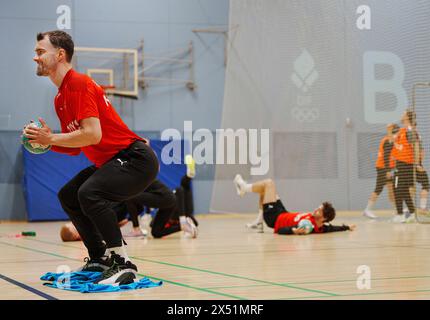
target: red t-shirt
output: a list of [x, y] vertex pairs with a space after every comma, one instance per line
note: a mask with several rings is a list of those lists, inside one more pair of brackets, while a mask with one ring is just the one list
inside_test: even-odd
[[301, 212], [295, 213], [290, 212], [286, 213], [281, 213], [278, 217], [275, 223], [274, 229], [274, 233], [278, 233], [278, 230], [285, 227], [293, 227], [298, 225], [300, 221], [304, 219], [308, 219], [312, 224], [314, 228], [313, 232], [318, 233], [322, 232], [321, 231], [319, 227], [318, 227], [312, 214], [313, 213], [299, 213]]
[[78, 73], [71, 68], [64, 78], [55, 98], [55, 109], [61, 124], [61, 132], [66, 133], [78, 130], [80, 121], [86, 118], [95, 117], [99, 119], [101, 127], [102, 135], [101, 141], [97, 144], [79, 148], [70, 148], [55, 146], [51, 147], [53, 151], [70, 154], [79, 154], [81, 150], [87, 157], [92, 162], [99, 167], [109, 160], [121, 150], [125, 149], [133, 142], [137, 140], [146, 141], [130, 130], [117, 113], [110, 102], [106, 97], [102, 88], [86, 75]]

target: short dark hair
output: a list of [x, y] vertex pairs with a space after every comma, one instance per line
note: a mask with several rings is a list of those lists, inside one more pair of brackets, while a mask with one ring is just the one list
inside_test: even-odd
[[324, 220], [325, 222], [329, 222], [333, 220], [335, 218], [336, 214], [336, 212], [334, 208], [330, 202], [323, 202], [322, 204], [323, 208], [322, 208]]
[[37, 41], [41, 41], [42, 40], [47, 36], [49, 37], [49, 40], [52, 45], [56, 48], [61, 48], [65, 50], [66, 54], [66, 58], [67, 62], [71, 62], [73, 56], [74, 50], [74, 43], [71, 36], [67, 33], [63, 31], [59, 30], [53, 30], [55, 31], [50, 31], [37, 34]]
[[395, 124], [393, 124], [392, 129], [392, 134], [394, 134], [398, 133], [400, 129], [399, 125]]
[[407, 109], [406, 112], [408, 119], [411, 125], [414, 126], [416, 125], [416, 115], [415, 111], [414, 111], [411, 109]]

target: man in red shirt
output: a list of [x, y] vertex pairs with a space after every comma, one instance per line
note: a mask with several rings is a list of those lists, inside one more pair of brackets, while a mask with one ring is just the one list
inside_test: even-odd
[[283, 234], [295, 234], [299, 235], [306, 234], [306, 229], [298, 227], [300, 220], [307, 219], [313, 224], [313, 233], [322, 233], [339, 231], [354, 230], [356, 226], [350, 225], [334, 226], [330, 224], [325, 224], [335, 219], [335, 210], [330, 202], [324, 202], [312, 212], [303, 213], [299, 212], [288, 212], [285, 208], [276, 191], [275, 183], [270, 179], [259, 181], [252, 184], [247, 184], [240, 175], [236, 175], [234, 182], [238, 195], [242, 196], [248, 192], [258, 193], [260, 196], [260, 208], [263, 212], [263, 218], [269, 228], [274, 228], [274, 233]]
[[78, 231], [88, 251], [89, 257], [85, 259], [86, 263], [79, 271], [102, 271], [101, 277], [97, 282], [103, 284], [126, 284], [134, 281], [138, 269], [130, 260], [126, 252], [116, 215], [112, 207], [116, 204], [134, 197], [147, 188], [156, 178], [159, 168], [157, 157], [146, 141], [131, 131], [121, 119], [105, 95], [102, 88], [90, 78], [73, 70], [71, 64], [74, 48], [73, 39], [64, 31], [51, 31], [38, 34], [34, 60], [37, 64], [37, 76], [48, 76], [58, 88], [58, 93], [55, 98], [55, 109], [61, 124], [61, 133], [53, 133], [50, 128], [43, 119], [39, 119], [43, 128], [25, 128], [25, 134], [32, 143], [52, 146], [52, 151], [75, 155], [83, 152], [94, 165], [82, 170], [59, 191], [58, 195], [61, 205]]

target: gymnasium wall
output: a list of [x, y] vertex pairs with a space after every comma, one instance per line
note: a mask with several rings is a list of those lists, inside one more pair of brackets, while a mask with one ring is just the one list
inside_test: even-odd
[[[249, 181], [270, 177], [275, 179], [280, 196], [289, 210], [312, 210], [325, 200], [331, 200], [339, 210], [363, 210], [375, 185], [375, 164], [379, 143], [389, 122], [399, 122], [403, 112], [411, 103], [412, 85], [417, 82], [430, 80], [430, 24], [430, 1], [424, 0], [405, 1], [401, 0], [231, 0], [230, 5], [230, 29], [222, 128], [270, 129], [270, 152], [262, 154], [270, 164], [264, 176], [251, 175], [251, 163], [236, 166], [218, 165], [211, 206], [211, 211], [257, 212], [257, 195], [248, 195], [242, 199], [237, 196], [231, 181], [236, 173], [241, 173]], [[418, 130], [422, 136], [426, 153], [424, 166], [429, 169], [430, 115], [430, 88], [417, 90], [417, 106]], [[378, 209], [391, 209], [385, 191], [376, 205]]]
[[[209, 27], [228, 25], [229, 0], [125, 0], [121, 1], [107, 0], [78, 1], [62, 0], [38, 1], [0, 1], [0, 33], [2, 53], [0, 66], [0, 220], [24, 220], [26, 215], [21, 183], [23, 167], [19, 139], [23, 125], [31, 119], [41, 116], [55, 129], [60, 129], [53, 107], [53, 99], [57, 91], [48, 78], [40, 78], [35, 75], [36, 66], [32, 59], [34, 55], [35, 37], [37, 32], [57, 29], [57, 20], [61, 14], [56, 12], [61, 5], [67, 5], [71, 11], [71, 29], [66, 31], [70, 32], [77, 46], [129, 48], [136, 48], [144, 37], [146, 53], [155, 54], [186, 46], [192, 39], [194, 46], [194, 66], [197, 89], [193, 92], [186, 89], [184, 85], [150, 85], [145, 91], [141, 90], [139, 100], [123, 100], [115, 98], [113, 102], [118, 111], [130, 128], [150, 138], [158, 138], [162, 129], [173, 128], [183, 132], [183, 121], [193, 120], [193, 127], [214, 130], [220, 126], [224, 86], [224, 37], [218, 34], [197, 34], [190, 31], [196, 28], [203, 29]], [[194, 183], [196, 213], [208, 212], [213, 180], [213, 169], [208, 165], [197, 169], [197, 177]], [[184, 75], [183, 70], [165, 69], [163, 77], [180, 77]]]

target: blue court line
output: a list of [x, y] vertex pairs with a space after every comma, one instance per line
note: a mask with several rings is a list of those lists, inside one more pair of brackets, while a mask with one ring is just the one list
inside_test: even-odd
[[[243, 300], [247, 300], [246, 298], [228, 294], [226, 293], [219, 292], [209, 289], [197, 287], [165, 279], [155, 277], [138, 273], [139, 276], [143, 277], [147, 277], [151, 279], [160, 280], [166, 283], [168, 283], [179, 286], [186, 287], [192, 289], [214, 294], [219, 295], [233, 299]], [[53, 256], [64, 258], [68, 260], [77, 261], [82, 261], [79, 259], [77, 259], [65, 256], [62, 256], [51, 252], [43, 251], [35, 249], [0, 241], [0, 244], [6, 245], [35, 252], [37, 252]], [[32, 241], [36, 241], [38, 240], [34, 240]], [[75, 247], [75, 249], [79, 249], [77, 248]], [[55, 299], [58, 300], [60, 299]]]
[[0, 279], [2, 279], [10, 283], [26, 290], [48, 300], [60, 300], [56, 298], [38, 290], [34, 288], [22, 283], [10, 278], [0, 274]]
[[[293, 285], [286, 283], [280, 283], [274, 282], [245, 277], [243, 276], [214, 271], [203, 269], [185, 266], [185, 265], [176, 264], [154, 260], [144, 258], [140, 258], [135, 256], [130, 256], [130, 258], [141, 261], [149, 262], [179, 268], [201, 272], [209, 274], [221, 275], [221, 276], [239, 279], [242, 279], [259, 283], [268, 284], [268, 285], [284, 287], [300, 290], [308, 292], [312, 292], [322, 294], [329, 296], [337, 296], [337, 294], [329, 292], [319, 290], [309, 289]], [[25, 240], [46, 243], [53, 245], [61, 245], [63, 244], [54, 243], [47, 241], [29, 238]], [[76, 249], [80, 249], [78, 247], [70, 246]]]

